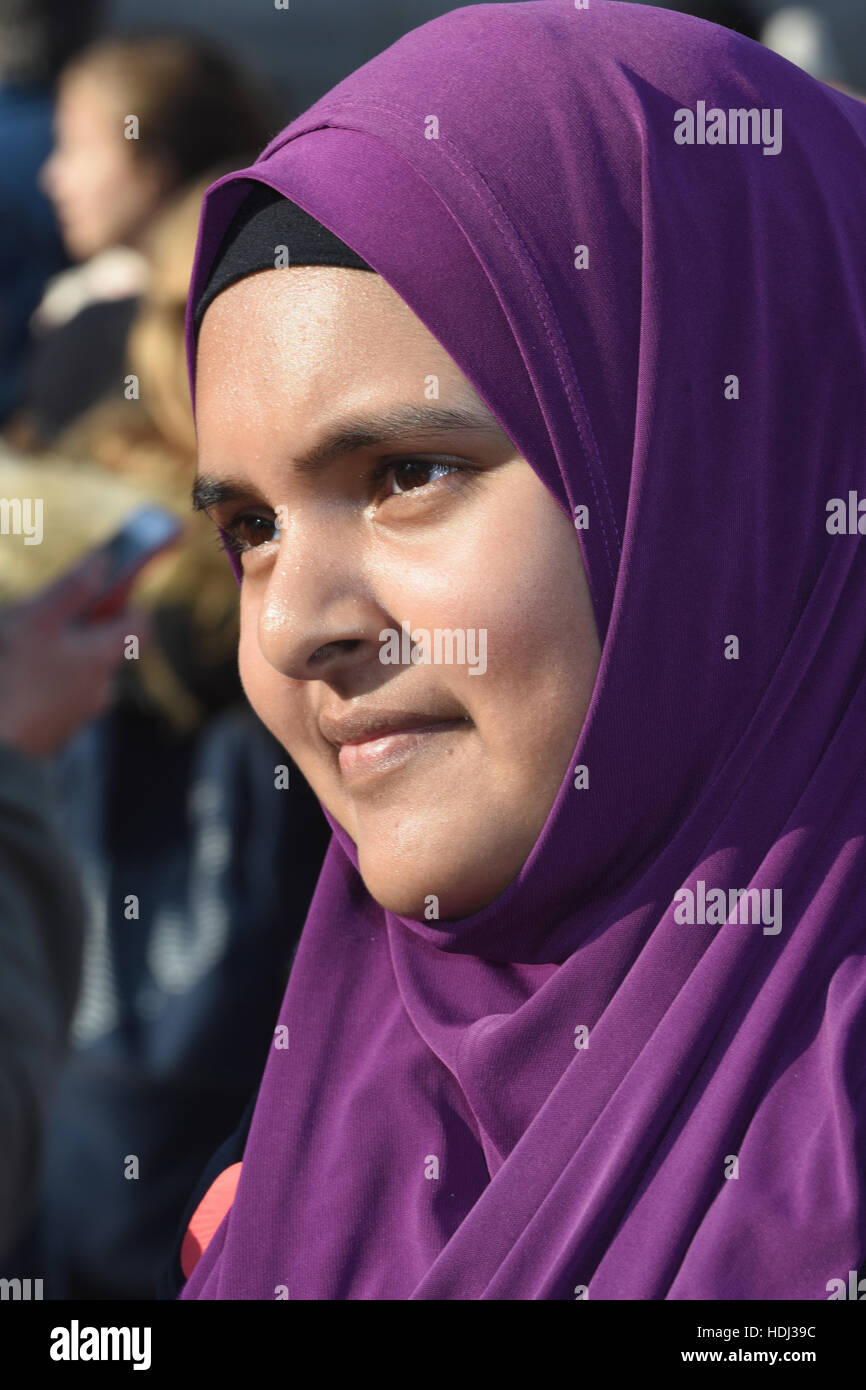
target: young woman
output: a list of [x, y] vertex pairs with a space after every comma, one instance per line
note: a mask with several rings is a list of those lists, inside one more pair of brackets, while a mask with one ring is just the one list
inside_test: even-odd
[[188, 310], [188, 348], [199, 443], [198, 502], [219, 526], [241, 581], [240, 670], [249, 700], [315, 789], [334, 832], [295, 961], [243, 1151], [216, 1183], [207, 1232], [185, 1261], [182, 1299], [828, 1299], [866, 1256], [863, 1047], [866, 1036], [866, 565], [866, 285], [861, 251], [866, 214], [866, 107], [744, 38], [683, 15], [628, 4], [544, 2], [462, 8], [413, 32], [343, 82], [272, 141], [252, 167], [219, 180], [206, 195]]

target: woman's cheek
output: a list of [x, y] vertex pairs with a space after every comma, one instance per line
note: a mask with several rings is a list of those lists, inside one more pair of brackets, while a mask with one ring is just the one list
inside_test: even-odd
[[316, 756], [309, 751], [310, 736], [308, 719], [305, 715], [306, 683], [291, 680], [274, 669], [261, 652], [255, 622], [247, 619], [242, 605], [241, 629], [238, 652], [238, 667], [242, 687], [251, 707], [267, 729], [297, 763], [304, 775], [313, 784], [316, 768]]
[[277, 673], [264, 658], [258, 643], [255, 615], [250, 610], [250, 605], [241, 601], [241, 626], [238, 653], [238, 666], [241, 683], [250, 704], [269, 730], [282, 740], [282, 733], [277, 727], [281, 708], [276, 689], [280, 679]]

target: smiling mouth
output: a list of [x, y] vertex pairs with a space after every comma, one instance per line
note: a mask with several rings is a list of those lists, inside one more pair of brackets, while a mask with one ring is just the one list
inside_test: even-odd
[[419, 753], [434, 746], [436, 739], [444, 735], [451, 735], [471, 727], [471, 721], [464, 717], [437, 721], [388, 732], [382, 732], [341, 744], [338, 755], [340, 771], [344, 781], [353, 783], [391, 771], [403, 765]]

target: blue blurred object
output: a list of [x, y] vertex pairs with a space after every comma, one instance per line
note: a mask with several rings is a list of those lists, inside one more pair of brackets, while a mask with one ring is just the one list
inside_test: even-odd
[[46, 281], [69, 264], [50, 202], [37, 185], [38, 172], [52, 149], [53, 96], [49, 87], [8, 82], [0, 85], [0, 425], [6, 420], [18, 404], [28, 337], [28, 322], [41, 297]]
[[55, 761], [56, 819], [82, 875], [89, 910], [82, 985], [67, 1058], [46, 1128], [41, 1197], [36, 1221], [21, 1246], [6, 1259], [4, 1273], [38, 1272], [49, 1299], [150, 1299], [171, 1256], [181, 1216], [209, 1158], [234, 1130], [258, 1088], [294, 953], [330, 833], [316, 799], [293, 767], [288, 788], [276, 786], [275, 767], [287, 765], [286, 754], [248, 707], [232, 706], [208, 720], [193, 734], [178, 735], [150, 713], [122, 706], [80, 733]]

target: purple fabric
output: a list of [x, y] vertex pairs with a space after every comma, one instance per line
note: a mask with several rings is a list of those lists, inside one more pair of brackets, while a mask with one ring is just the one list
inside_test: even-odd
[[[179, 1296], [210, 1299], [822, 1299], [866, 1257], [866, 964], [866, 540], [827, 532], [827, 502], [866, 489], [866, 105], [823, 85], [750, 40], [687, 16], [623, 3], [545, 0], [464, 8], [415, 30], [340, 84], [280, 134], [251, 168], [219, 180], [205, 201], [190, 304], [250, 177], [271, 184], [321, 220], [387, 280], [447, 350], [566, 512], [590, 508], [581, 542], [604, 653], [581, 738], [543, 832], [518, 877], [490, 907], [461, 922], [408, 921], [385, 912], [365, 892], [351, 839], [336, 826], [279, 1016], [290, 1042], [268, 1058], [233, 1206]], [[709, 107], [781, 109], [783, 146], [677, 144], [674, 112]], [[781, 931], [741, 920], [684, 924], [676, 893], [699, 888], [782, 890]], [[576, 765], [589, 767], [589, 788], [574, 788]], [[739, 637], [739, 660], [724, 657], [728, 636]], [[573, 265], [579, 244], [589, 246], [588, 268]], [[439, 117], [438, 140], [424, 136], [428, 116]], [[725, 398], [729, 374], [739, 377], [739, 398]]]

